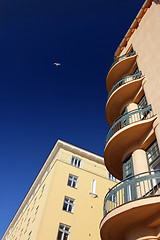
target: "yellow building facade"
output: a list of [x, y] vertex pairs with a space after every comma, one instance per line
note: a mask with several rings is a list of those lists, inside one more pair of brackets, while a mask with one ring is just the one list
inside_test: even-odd
[[96, 240], [100, 239], [99, 230], [99, 222], [103, 215], [102, 207], [105, 192], [114, 185], [116, 180], [106, 169], [104, 165], [104, 159], [100, 156], [60, 140], [58, 140], [35, 180], [2, 238], [2, 240], [68, 240], [89, 239]]
[[[119, 179], [119, 183], [109, 190], [104, 201], [104, 216], [100, 224], [100, 231], [102, 240], [151, 240], [160, 239], [160, 143], [160, 53], [160, 46], [159, 42], [160, 36], [160, 1], [156, 0], [146, 0], [137, 16], [118, 48], [115, 54], [115, 60], [108, 73], [106, 80], [106, 86], [108, 94], [108, 99], [106, 105], [106, 118], [110, 128], [107, 134], [104, 155], [105, 165], [112, 175]], [[131, 2], [131, 6], [135, 3]]]

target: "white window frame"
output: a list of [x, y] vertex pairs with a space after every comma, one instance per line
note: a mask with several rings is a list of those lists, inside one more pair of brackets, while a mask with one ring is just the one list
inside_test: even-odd
[[41, 198], [43, 194], [45, 186], [45, 183], [42, 187], [41, 192], [41, 194], [39, 198]]
[[34, 200], [32, 209], [34, 209], [37, 199], [37, 196]]
[[[67, 225], [60, 223], [59, 226], [57, 238], [57, 240], [64, 240], [65, 234], [67, 234], [67, 240], [69, 240], [70, 233], [71, 227]], [[61, 239], [58, 238], [59, 232], [63, 233], [62, 234]], [[67, 227], [68, 230], [66, 230]]]
[[29, 225], [31, 218], [29, 218], [27, 224], [25, 232], [26, 232], [29, 226]]
[[[75, 201], [76, 200], [69, 197], [65, 196], [63, 206], [63, 210], [68, 212], [73, 213]], [[66, 208], [65, 206], [66, 204]], [[71, 211], [70, 209], [71, 207]]]
[[32, 232], [33, 231], [31, 231], [28, 236], [28, 239], [26, 240], [30, 240]]
[[36, 209], [34, 217], [34, 221], [35, 220], [39, 209], [39, 205]]
[[78, 168], [81, 168], [82, 161], [83, 160], [77, 157], [73, 156], [72, 155], [71, 164], [72, 165]]
[[[70, 174], [69, 175], [67, 185], [74, 188], [77, 188], [78, 181], [78, 177], [74, 175]], [[69, 184], [69, 182], [70, 182], [70, 183]]]
[[118, 181], [109, 171], [109, 179], [113, 181], [118, 182]]

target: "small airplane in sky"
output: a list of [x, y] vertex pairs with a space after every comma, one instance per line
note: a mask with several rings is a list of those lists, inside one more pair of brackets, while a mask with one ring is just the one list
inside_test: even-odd
[[53, 65], [58, 66], [62, 65], [60, 64], [62, 63], [55, 63], [57, 62], [53, 63]]

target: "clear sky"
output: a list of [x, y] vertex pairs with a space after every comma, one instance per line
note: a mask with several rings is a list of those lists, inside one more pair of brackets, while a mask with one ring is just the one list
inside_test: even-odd
[[[1, 185], [0, 212], [0, 239], [3, 234], [48, 155], [58, 138], [101, 155], [105, 144], [105, 138], [108, 128], [105, 118], [105, 106], [107, 99], [107, 95], [105, 87], [105, 79], [110, 66], [113, 61], [114, 53], [137, 14], [145, 0], [138, 0], [133, 1], [125, 0], [56, 0], [1, 0], [0, 7], [0, 102], [1, 115], [0, 126], [0, 147], [1, 169], [0, 179]], [[53, 62], [60, 62], [61, 66], [56, 67]]]

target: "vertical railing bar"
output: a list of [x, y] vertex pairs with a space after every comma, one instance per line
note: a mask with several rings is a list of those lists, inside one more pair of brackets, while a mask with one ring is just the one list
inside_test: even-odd
[[143, 196], [144, 195], [146, 194], [146, 190], [144, 180], [143, 180], [144, 192]]
[[148, 188], [150, 192], [149, 180], [150, 179], [147, 179], [148, 187]]
[[142, 197], [142, 191], [141, 186], [141, 182], [139, 182], [140, 192], [140, 197]]

